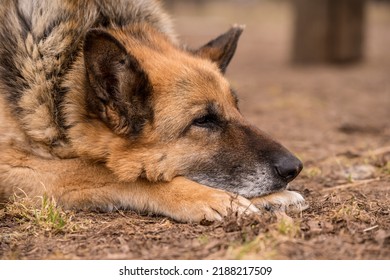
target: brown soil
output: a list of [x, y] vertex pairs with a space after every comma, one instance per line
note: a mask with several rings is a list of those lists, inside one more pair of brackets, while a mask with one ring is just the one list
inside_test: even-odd
[[361, 64], [336, 66], [292, 66], [289, 62], [293, 14], [290, 5], [282, 1], [243, 1], [239, 4], [207, 1], [200, 7], [185, 2], [170, 8], [175, 18], [178, 32], [190, 46], [199, 46], [236, 22], [248, 25], [227, 75], [240, 95], [242, 112], [249, 120], [281, 142], [301, 158], [305, 166], [300, 176], [291, 184], [291, 189], [302, 192], [311, 207], [299, 214], [291, 214], [292, 220], [278, 218], [269, 213], [243, 219], [231, 217], [220, 223], [196, 224], [180, 224], [164, 217], [140, 215], [131, 211], [107, 213], [57, 212], [49, 207], [35, 213], [24, 203], [15, 203], [0, 211], [0, 258], [5, 259], [244, 259], [252, 258], [281, 259], [390, 259], [390, 51], [390, 5], [369, 4], [367, 14], [365, 59]]

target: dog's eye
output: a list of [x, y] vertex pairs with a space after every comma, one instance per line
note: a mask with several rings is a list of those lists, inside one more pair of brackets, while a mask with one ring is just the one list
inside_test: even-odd
[[217, 119], [216, 116], [209, 114], [204, 116], [203, 116], [194, 120], [193, 123], [193, 125], [201, 127], [206, 127], [208, 128], [215, 125], [217, 123]]

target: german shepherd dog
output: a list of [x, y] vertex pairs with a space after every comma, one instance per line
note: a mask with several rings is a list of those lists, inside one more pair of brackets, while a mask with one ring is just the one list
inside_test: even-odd
[[236, 26], [198, 49], [190, 49], [177, 42], [170, 20], [157, 1], [147, 0], [34, 0], [2, 0], [0, 6], [0, 196], [3, 201], [21, 192], [31, 197], [46, 195], [54, 198], [58, 204], [65, 208], [108, 211], [114, 209], [133, 209], [137, 211], [164, 215], [183, 222], [197, 222], [203, 219], [218, 220], [230, 213], [253, 213], [274, 203], [284, 205], [301, 203], [303, 199], [299, 194], [286, 190], [288, 183], [298, 175], [302, 168], [301, 162], [286, 149], [246, 121], [240, 113], [236, 95], [225, 78], [224, 73], [235, 51], [243, 27]]

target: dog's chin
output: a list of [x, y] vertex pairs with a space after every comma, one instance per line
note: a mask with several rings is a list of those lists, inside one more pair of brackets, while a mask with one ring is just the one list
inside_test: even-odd
[[187, 176], [187, 178], [196, 182], [200, 184], [208, 186], [214, 188], [223, 190], [228, 191], [232, 193], [237, 194], [249, 199], [257, 197], [260, 197], [276, 193], [281, 192], [287, 189], [288, 185], [287, 183], [279, 180], [271, 179], [268, 177], [262, 178], [262, 180], [257, 180], [253, 181], [246, 178], [231, 178], [226, 176], [212, 177], [205, 175], [193, 175], [191, 176]]
[[287, 190], [288, 188], [288, 184], [278, 184], [277, 186], [272, 188], [271, 191], [266, 192], [256, 196], [250, 197], [247, 198], [260, 197], [266, 196], [283, 192]]
[[235, 187], [231, 192], [236, 193], [246, 198], [251, 199], [251, 198], [267, 196], [273, 194], [285, 191], [287, 189], [288, 185], [287, 183], [279, 182], [273, 185], [269, 186], [270, 185], [263, 185], [260, 183], [258, 183], [256, 188], [255, 189], [249, 188], [250, 189], [240, 187], [240, 186]]

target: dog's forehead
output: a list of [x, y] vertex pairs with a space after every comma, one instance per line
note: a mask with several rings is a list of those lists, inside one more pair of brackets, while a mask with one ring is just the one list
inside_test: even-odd
[[193, 101], [204, 102], [214, 102], [229, 105], [235, 105], [235, 97], [232, 93], [230, 85], [226, 78], [222, 75], [218, 69], [213, 63], [207, 62], [203, 62], [187, 68], [181, 75], [178, 75], [174, 85], [176, 91], [181, 92]]
[[176, 104], [175, 108], [187, 110], [195, 104], [198, 110], [200, 106], [206, 107], [207, 104], [214, 103], [219, 104], [218, 108], [231, 107], [236, 107], [237, 102], [236, 97], [232, 92], [229, 82], [222, 74], [216, 64], [210, 61], [181, 52], [175, 58], [163, 56], [155, 63], [154, 67], [150, 67], [150, 75], [151, 81], [155, 90], [155, 101], [162, 100], [164, 104]]

